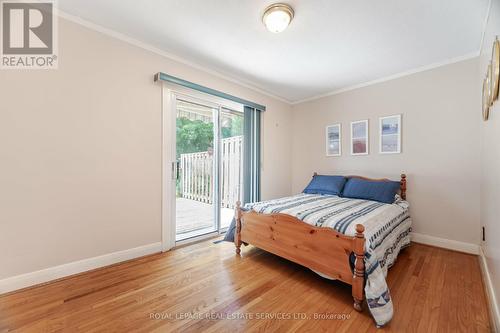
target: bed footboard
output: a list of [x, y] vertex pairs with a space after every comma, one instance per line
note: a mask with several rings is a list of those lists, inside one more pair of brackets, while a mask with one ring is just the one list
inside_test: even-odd
[[[330, 228], [321, 228], [309, 225], [292, 216], [284, 214], [261, 214], [254, 211], [243, 212], [238, 201], [235, 211], [236, 228], [234, 238], [237, 254], [241, 254], [241, 243], [247, 243], [306, 267], [330, 277], [352, 285], [352, 294], [354, 301], [354, 307], [357, 311], [361, 311], [364, 298], [364, 259], [365, 247], [364, 228], [361, 224], [356, 226], [356, 235], [352, 237], [344, 235]], [[352, 252], [355, 256], [354, 270], [351, 269], [350, 258]]]
[[234, 239], [235, 244], [236, 248], [236, 254], [240, 255], [241, 251], [241, 243], [242, 245], [241, 236], [241, 219], [242, 215], [241, 206], [240, 200], [236, 202], [235, 213], [235, 219], [236, 225]]

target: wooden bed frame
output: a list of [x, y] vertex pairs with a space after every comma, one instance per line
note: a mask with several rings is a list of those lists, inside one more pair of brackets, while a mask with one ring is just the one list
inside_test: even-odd
[[[240, 255], [240, 248], [243, 243], [252, 245], [333, 278], [340, 280], [351, 285], [354, 302], [354, 308], [358, 311], [362, 311], [362, 303], [364, 299], [364, 260], [365, 248], [364, 225], [356, 224], [356, 233], [354, 237], [344, 235], [330, 228], [315, 227], [287, 214], [263, 214], [253, 211], [243, 212], [238, 201], [235, 212], [236, 228], [234, 239], [237, 254]], [[399, 195], [406, 200], [406, 175], [401, 173], [400, 188]], [[385, 182], [389, 179], [374, 179], [358, 176], [349, 176], [346, 178], [358, 178], [368, 180]], [[354, 273], [351, 268], [350, 261], [351, 252], [355, 255]]]

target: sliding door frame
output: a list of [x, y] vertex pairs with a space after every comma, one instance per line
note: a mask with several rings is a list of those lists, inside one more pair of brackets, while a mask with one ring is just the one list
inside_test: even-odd
[[[169, 250], [180, 244], [196, 240], [218, 234], [220, 230], [221, 193], [220, 192], [220, 162], [221, 158], [220, 125], [220, 115], [223, 108], [239, 111], [243, 112], [243, 105], [218, 97], [173, 84], [164, 82], [162, 85], [162, 203], [161, 226], [162, 250], [164, 252]], [[180, 99], [218, 109], [213, 118], [214, 122], [214, 154], [216, 157], [214, 164], [214, 204], [214, 217], [217, 222], [216, 230], [212, 233], [181, 241], [176, 241], [176, 215], [175, 196], [172, 191], [177, 175], [177, 170], [174, 163], [176, 160], [176, 105], [177, 99]]]

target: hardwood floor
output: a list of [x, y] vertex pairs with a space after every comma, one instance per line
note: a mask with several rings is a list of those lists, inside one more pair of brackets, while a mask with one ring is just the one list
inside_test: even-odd
[[[304, 268], [253, 247], [242, 247], [242, 258], [234, 256], [234, 245], [229, 243], [214, 244], [210, 241], [181, 248], [167, 253], [154, 255], [71, 277], [52, 283], [0, 296], [0, 332], [75, 332], [79, 331], [112, 332], [148, 331], [225, 332], [259, 331], [272, 332], [334, 332], [491, 332], [488, 313], [478, 260], [476, 256], [415, 244], [403, 251], [389, 273], [388, 280], [396, 312], [390, 324], [378, 331], [365, 305], [362, 314], [352, 308], [351, 287], [340, 282], [327, 280]], [[315, 319], [318, 314], [332, 317]], [[213, 318], [206, 318], [207, 313], [212, 313]], [[223, 319], [231, 316], [237, 319]], [[304, 321], [303, 316], [311, 318]]]

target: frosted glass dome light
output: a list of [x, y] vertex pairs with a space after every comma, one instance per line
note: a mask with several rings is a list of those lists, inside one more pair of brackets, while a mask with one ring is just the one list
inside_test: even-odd
[[266, 27], [270, 32], [277, 33], [284, 31], [288, 26], [293, 18], [294, 14], [293, 9], [289, 5], [283, 4], [274, 4], [266, 8], [262, 19]]

